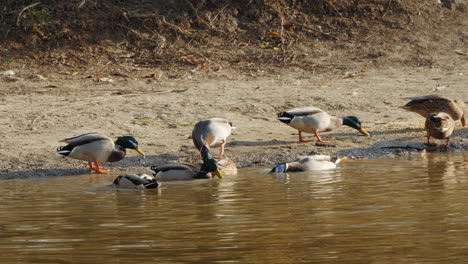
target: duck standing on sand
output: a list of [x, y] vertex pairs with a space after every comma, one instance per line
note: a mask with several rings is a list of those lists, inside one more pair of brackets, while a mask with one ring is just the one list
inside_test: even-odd
[[223, 174], [220, 170], [218, 166], [218, 162], [212, 157], [210, 152], [206, 146], [201, 147], [201, 153], [203, 157], [204, 161], [200, 169], [201, 170], [196, 170], [190, 166], [183, 164], [168, 164], [156, 166], [152, 166], [148, 169], [153, 175], [156, 180], [170, 181], [173, 180], [185, 180], [202, 179], [206, 179], [211, 178], [211, 173], [219, 178], [223, 178]]
[[302, 157], [297, 161], [286, 163], [288, 162], [281, 163], [275, 166], [269, 173], [279, 173], [294, 172], [315, 171], [332, 169], [336, 168], [337, 164], [342, 161], [347, 160], [347, 158], [342, 158], [340, 159], [336, 157], [332, 157], [327, 155], [314, 155]]
[[301, 108], [296, 108], [283, 112], [278, 113], [278, 120], [298, 130], [299, 132], [299, 142], [310, 142], [310, 140], [303, 140], [301, 132], [309, 133], [313, 133], [317, 139], [318, 142], [325, 143], [331, 143], [328, 141], [324, 141], [319, 137], [319, 132], [329, 132], [343, 125], [351, 127], [357, 130], [364, 135], [369, 136], [369, 134], [366, 130], [362, 128], [361, 122], [356, 116], [348, 116], [338, 117], [329, 115], [328, 113], [321, 109], [313, 107], [299, 107]]
[[145, 174], [137, 175], [139, 174], [126, 174], [128, 175], [119, 176], [115, 179], [111, 186], [119, 188], [136, 189], [155, 189], [159, 187], [160, 185], [153, 177]]
[[234, 127], [232, 127], [232, 123], [224, 119], [218, 118], [211, 118], [213, 119], [204, 120], [197, 122], [192, 132], [192, 139], [194, 144], [198, 151], [204, 146], [209, 147], [215, 144], [221, 143], [220, 150], [220, 157], [224, 156], [224, 147], [227, 142], [227, 138], [231, 133], [231, 132]]
[[[59, 147], [57, 153], [70, 158], [87, 161], [91, 170], [94, 170], [99, 173], [106, 173], [109, 171], [99, 166], [99, 162], [114, 162], [122, 160], [125, 157], [127, 148], [137, 151], [140, 155], [144, 156], [143, 151], [139, 148], [137, 140], [132, 136], [125, 136], [117, 138], [115, 142], [110, 138], [106, 136], [98, 134], [89, 133], [65, 139], [59, 142], [69, 143], [68, 145]], [[94, 161], [95, 166], [92, 165]]]
[[453, 100], [449, 98], [441, 96], [435, 95], [426, 95], [428, 96], [411, 97], [406, 99], [412, 100], [405, 105], [400, 107], [405, 110], [417, 113], [426, 118], [431, 114], [443, 112], [447, 114], [455, 121], [460, 120], [463, 127], [466, 126], [465, 111], [465, 105], [463, 101], [459, 99]]
[[446, 139], [446, 143], [438, 148], [447, 148], [449, 144], [450, 137], [454, 129], [455, 123], [453, 119], [449, 114], [445, 113], [431, 113], [427, 118], [425, 123], [425, 127], [427, 134], [427, 145], [436, 145], [430, 142], [430, 137], [433, 137], [437, 139]]

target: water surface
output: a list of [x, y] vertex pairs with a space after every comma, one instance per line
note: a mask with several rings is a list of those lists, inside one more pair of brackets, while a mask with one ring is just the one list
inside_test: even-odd
[[0, 263], [468, 263], [468, 153], [429, 153], [426, 158], [390, 160], [352, 161], [342, 163], [338, 169], [324, 172], [267, 175], [268, 168], [240, 170], [239, 176], [227, 177], [221, 180], [204, 180], [163, 183], [161, 190], [118, 190], [107, 187], [116, 175], [88, 175], [64, 177], [0, 181]]

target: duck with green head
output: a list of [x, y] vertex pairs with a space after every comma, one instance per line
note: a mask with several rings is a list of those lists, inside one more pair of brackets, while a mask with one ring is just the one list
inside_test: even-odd
[[109, 171], [99, 166], [99, 162], [116, 162], [122, 160], [126, 154], [126, 149], [133, 149], [143, 156], [146, 154], [139, 148], [137, 140], [132, 136], [125, 136], [117, 138], [115, 142], [109, 137], [99, 134], [89, 133], [65, 139], [59, 142], [69, 143], [68, 145], [62, 146], [57, 149], [57, 153], [70, 158], [87, 161], [91, 170], [94, 170], [99, 173], [106, 173]]
[[317, 139], [318, 142], [325, 143], [330, 143], [329, 141], [325, 141], [320, 138], [319, 132], [329, 132], [343, 125], [351, 127], [357, 130], [364, 135], [369, 136], [369, 133], [362, 127], [361, 122], [356, 116], [348, 116], [338, 117], [330, 115], [328, 113], [321, 109], [313, 107], [299, 107], [301, 108], [296, 108], [283, 112], [278, 113], [277, 119], [286, 124], [298, 130], [299, 132], [299, 142], [310, 142], [310, 140], [304, 140], [302, 137], [302, 132], [309, 133], [313, 133]]
[[148, 169], [153, 175], [156, 180], [168, 181], [181, 180], [208, 179], [216, 176], [220, 178], [224, 177], [222, 173], [219, 168], [218, 163], [212, 156], [208, 148], [202, 146], [201, 151], [204, 161], [199, 170], [197, 170], [192, 167], [188, 165], [182, 164], [168, 164], [156, 166], [152, 166]]

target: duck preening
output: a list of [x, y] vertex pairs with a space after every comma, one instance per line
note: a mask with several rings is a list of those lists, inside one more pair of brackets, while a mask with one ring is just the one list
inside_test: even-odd
[[346, 158], [339, 158], [326, 155], [312, 155], [308, 156], [302, 157], [296, 161], [290, 162], [284, 162], [277, 165], [269, 172], [272, 173], [279, 173], [294, 172], [315, 171], [332, 169], [336, 168], [337, 164], [343, 161], [348, 159]]
[[426, 118], [431, 114], [436, 113], [440, 113], [442, 112], [447, 114], [455, 121], [461, 120], [462, 126], [466, 126], [465, 111], [465, 104], [463, 100], [457, 99], [453, 100], [449, 98], [441, 96], [435, 95], [428, 95], [426, 96], [414, 97], [406, 98], [411, 100], [406, 104], [400, 108], [413, 112], [417, 113]]
[[123, 188], [136, 189], [155, 189], [159, 187], [160, 185], [156, 180], [156, 179], [151, 176], [144, 174], [126, 174], [128, 175], [119, 176], [116, 178], [112, 184], [113, 187]]
[[227, 142], [227, 138], [231, 133], [232, 129], [236, 129], [232, 125], [232, 123], [224, 119], [218, 118], [213, 118], [211, 119], [203, 120], [196, 123], [192, 132], [192, 139], [195, 146], [199, 151], [204, 145], [208, 148], [213, 145], [221, 143], [220, 150], [220, 157], [224, 156], [224, 147]]
[[447, 148], [449, 144], [451, 134], [453, 133], [455, 122], [451, 116], [447, 113], [432, 113], [426, 118], [425, 127], [427, 134], [427, 145], [435, 145], [435, 143], [431, 143], [430, 140], [431, 137], [438, 139], [446, 139], [446, 143], [438, 148]]
[[98, 134], [89, 133], [65, 139], [61, 141], [69, 144], [58, 148], [57, 149], [57, 153], [70, 158], [87, 161], [91, 170], [94, 170], [99, 173], [106, 173], [109, 171], [100, 167], [99, 162], [116, 162], [121, 160], [125, 157], [127, 148], [134, 150], [144, 157], [145, 154], [139, 147], [137, 140], [132, 136], [125, 136], [117, 138], [115, 142], [110, 138], [106, 136]]
[[314, 134], [318, 142], [325, 143], [330, 143], [329, 141], [325, 141], [320, 138], [319, 132], [329, 132], [343, 125], [351, 127], [357, 130], [368, 137], [369, 134], [366, 130], [362, 128], [361, 122], [356, 116], [348, 116], [338, 117], [329, 115], [328, 113], [321, 109], [313, 107], [299, 107], [301, 108], [296, 108], [283, 112], [278, 113], [277, 119], [293, 128], [297, 129], [299, 132], [299, 142], [310, 142], [310, 140], [304, 140], [302, 137], [302, 132]]

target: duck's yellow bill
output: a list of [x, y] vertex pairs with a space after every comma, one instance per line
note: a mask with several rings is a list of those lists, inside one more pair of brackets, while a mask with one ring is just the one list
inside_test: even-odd
[[369, 136], [369, 134], [366, 130], [361, 127], [361, 128], [358, 129], [358, 131], [364, 135]]
[[138, 147], [134, 150], [140, 154], [140, 155], [145, 156], [145, 153]]
[[212, 172], [213, 173], [220, 178], [223, 178], [224, 176], [220, 170], [218, 168], [217, 170]]

